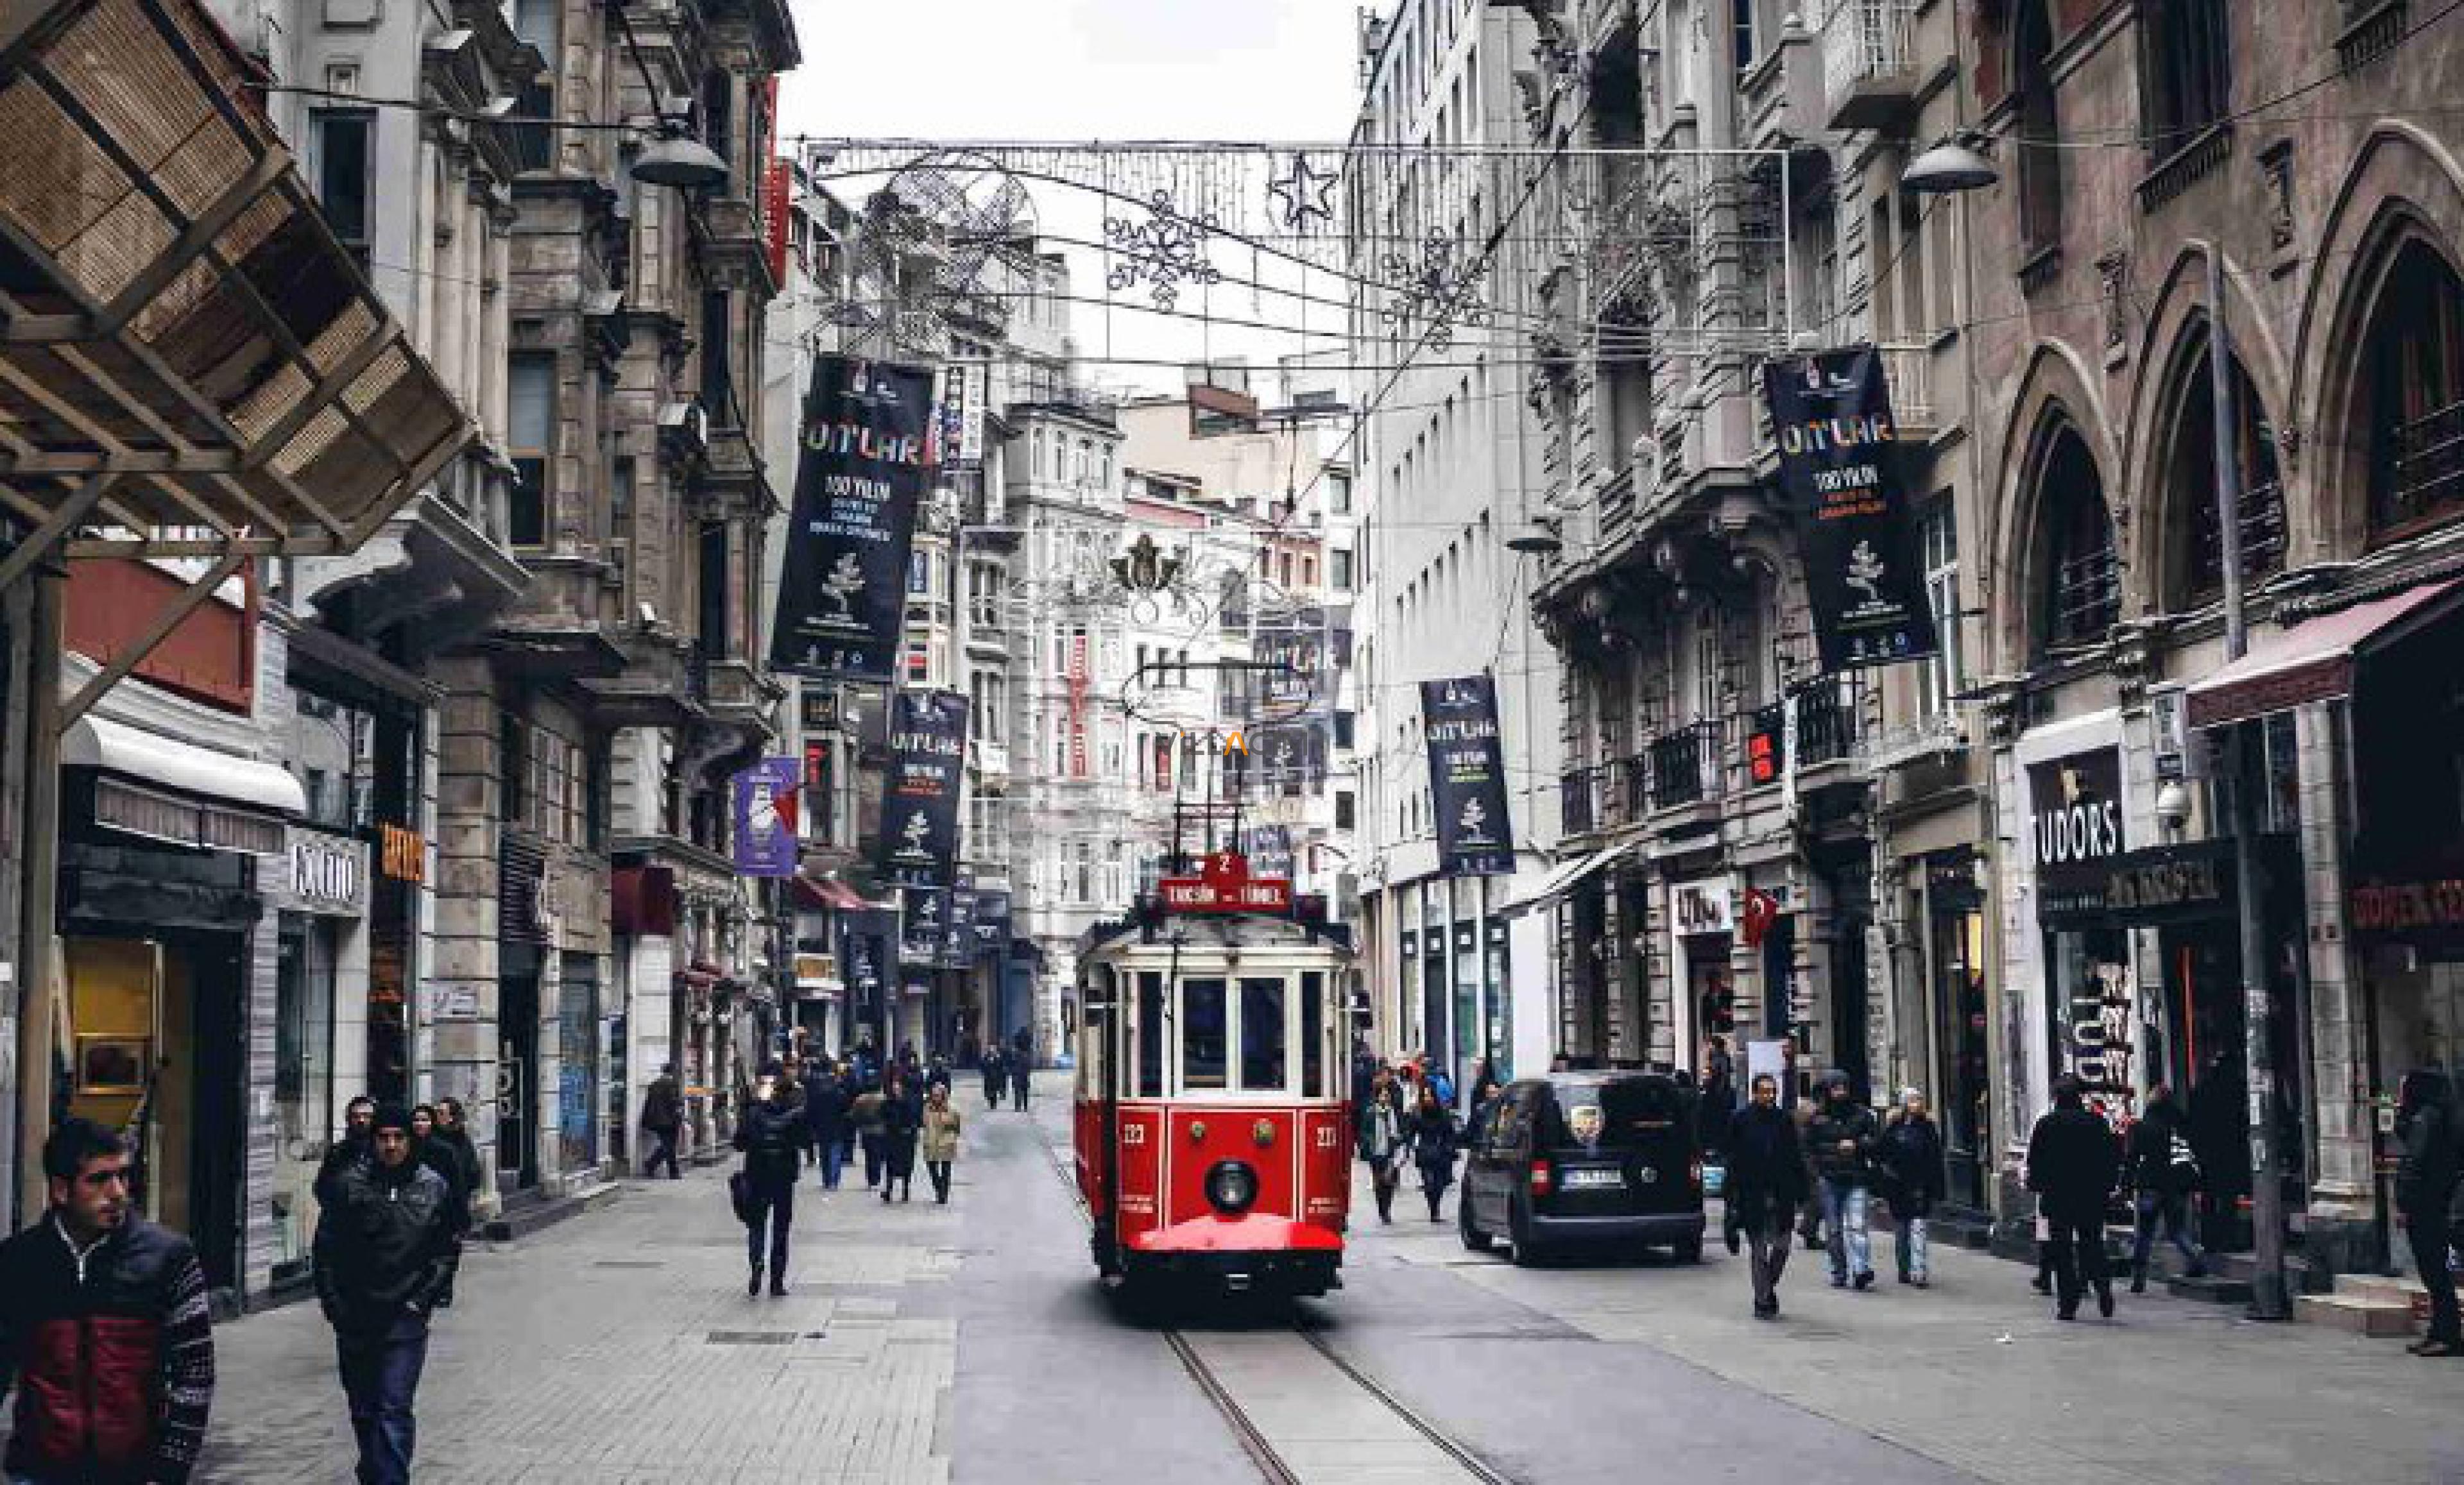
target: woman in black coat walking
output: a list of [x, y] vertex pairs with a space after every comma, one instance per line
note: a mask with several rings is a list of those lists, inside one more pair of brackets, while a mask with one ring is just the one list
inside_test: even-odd
[[1427, 1079], [1419, 1081], [1419, 1104], [1411, 1121], [1415, 1161], [1419, 1168], [1432, 1223], [1441, 1220], [1441, 1200], [1452, 1181], [1455, 1159], [1460, 1143], [1459, 1128], [1452, 1111], [1441, 1103]]
[[912, 1200], [912, 1182], [921, 1124], [921, 1101], [903, 1069], [893, 1069], [881, 1102], [885, 1175], [881, 1185], [881, 1199], [886, 1203], [891, 1200], [891, 1188], [895, 1183], [900, 1189], [900, 1201]]

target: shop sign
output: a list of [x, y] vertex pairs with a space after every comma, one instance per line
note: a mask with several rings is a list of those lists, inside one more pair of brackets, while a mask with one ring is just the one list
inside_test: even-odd
[[2190, 854], [2159, 850], [2118, 862], [2107, 883], [2106, 905], [2116, 917], [2211, 910], [2227, 906], [2232, 898], [2232, 879], [2227, 863], [2211, 853]]
[[414, 884], [425, 882], [425, 839], [418, 833], [401, 826], [386, 824], [380, 827], [380, 874], [389, 880]]
[[2106, 749], [2033, 766], [2029, 769], [2035, 862], [2041, 868], [2102, 861], [2121, 855], [2124, 849], [2118, 751]]
[[2355, 937], [2445, 936], [2464, 933], [2464, 877], [2391, 884], [2373, 883], [2351, 887], [2348, 902], [2350, 930]]
[[1682, 936], [1731, 933], [1735, 928], [1729, 879], [1724, 876], [1675, 884], [1672, 888], [1672, 911], [1676, 933]]
[[352, 915], [363, 914], [367, 904], [366, 849], [361, 841], [296, 828], [290, 832], [289, 871], [290, 895], [296, 905], [309, 910]]

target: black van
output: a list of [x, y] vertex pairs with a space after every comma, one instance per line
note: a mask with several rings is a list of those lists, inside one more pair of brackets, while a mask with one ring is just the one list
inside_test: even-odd
[[1458, 1207], [1462, 1239], [1467, 1248], [1484, 1252], [1501, 1235], [1511, 1244], [1516, 1264], [1531, 1263], [1551, 1249], [1587, 1243], [1666, 1244], [1681, 1261], [1699, 1261], [1705, 1229], [1701, 1152], [1697, 1144], [1694, 1095], [1662, 1073], [1565, 1072], [1515, 1082], [1503, 1091], [1494, 1113], [1471, 1140]]

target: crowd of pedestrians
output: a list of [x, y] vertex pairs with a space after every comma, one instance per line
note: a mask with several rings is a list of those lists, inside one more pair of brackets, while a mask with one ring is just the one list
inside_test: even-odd
[[[1879, 1117], [1839, 1072], [1824, 1077], [1808, 1107], [1788, 1109], [1779, 1078], [1758, 1072], [1739, 1101], [1734, 1062], [1722, 1037], [1706, 1041], [1701, 1072], [1676, 1075], [1695, 1092], [1698, 1141], [1707, 1159], [1724, 1167], [1723, 1220], [1728, 1251], [1749, 1256], [1754, 1316], [1773, 1319], [1793, 1234], [1827, 1252], [1832, 1287], [1864, 1293], [1876, 1284], [1872, 1222], [1877, 1206], [1890, 1213], [1897, 1281], [1922, 1290], [1931, 1285], [1928, 1223], [1945, 1194], [1945, 1141], [1922, 1091], [1908, 1088]], [[2198, 1211], [2229, 1211], [2249, 1181], [2219, 1109], [2238, 1086], [2224, 1064], [2188, 1108], [2166, 1084], [2150, 1088], [2139, 1117], [2119, 1134], [2075, 1076], [2056, 1080], [2052, 1106], [2030, 1132], [2023, 1179], [2035, 1201], [2039, 1261], [2034, 1287], [2053, 1299], [2057, 1320], [2073, 1321], [2091, 1299], [2102, 1318], [2117, 1313], [2117, 1278], [2106, 1245], [2107, 1219], [2121, 1206], [2133, 1219], [2127, 1277], [2131, 1294], [2145, 1294], [2155, 1244], [2167, 1243], [2189, 1278], [2208, 1274], [2208, 1255], [2194, 1235]], [[2464, 1098], [2442, 1070], [2421, 1069], [2405, 1079], [2395, 1117], [2401, 1159], [2394, 1193], [2399, 1217], [2431, 1307], [2427, 1334], [2409, 1349], [2432, 1358], [2464, 1355], [2453, 1247], [2464, 1203]], [[1497, 1086], [1485, 1062], [1461, 1124], [1450, 1079], [1414, 1055], [1390, 1062], [1362, 1049], [1352, 1070], [1355, 1153], [1367, 1168], [1379, 1222], [1389, 1223], [1404, 1172], [1415, 1169], [1435, 1222], [1459, 1151], [1493, 1112]]]
[[[731, 1199], [747, 1231], [747, 1296], [786, 1293], [796, 1186], [807, 1169], [815, 1169], [823, 1191], [837, 1191], [859, 1160], [865, 1187], [884, 1203], [910, 1203], [919, 1162], [936, 1205], [950, 1202], [964, 1123], [955, 1096], [953, 1069], [938, 1054], [926, 1059], [909, 1044], [885, 1059], [868, 1037], [843, 1058], [805, 1058], [794, 1051], [764, 1066], [743, 1097], [732, 1142], [743, 1164], [730, 1178]], [[988, 1046], [978, 1058], [986, 1110], [1027, 1109], [1033, 1048], [1023, 1029], [1005, 1046]], [[641, 1123], [652, 1137], [651, 1174], [663, 1164], [674, 1174], [675, 1131], [682, 1124], [683, 1101], [671, 1067], [646, 1091]]]

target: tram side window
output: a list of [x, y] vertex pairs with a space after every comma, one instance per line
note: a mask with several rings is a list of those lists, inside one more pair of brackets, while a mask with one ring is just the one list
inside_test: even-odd
[[1164, 976], [1159, 972], [1144, 972], [1138, 975], [1137, 1035], [1138, 1038], [1138, 1070], [1137, 1096], [1145, 1099], [1163, 1097], [1165, 1001]]
[[1301, 1031], [1302, 1038], [1302, 1097], [1318, 1098], [1325, 1095], [1325, 1070], [1329, 1033], [1326, 1021], [1325, 976], [1319, 972], [1305, 972], [1302, 975]]
[[1209, 977], [1182, 981], [1182, 1090], [1223, 1090], [1227, 1085], [1227, 989], [1225, 979]]
[[1255, 1091], [1283, 1091], [1287, 1080], [1287, 1036], [1286, 1020], [1286, 983], [1281, 977], [1245, 977], [1241, 980], [1241, 1088]]

